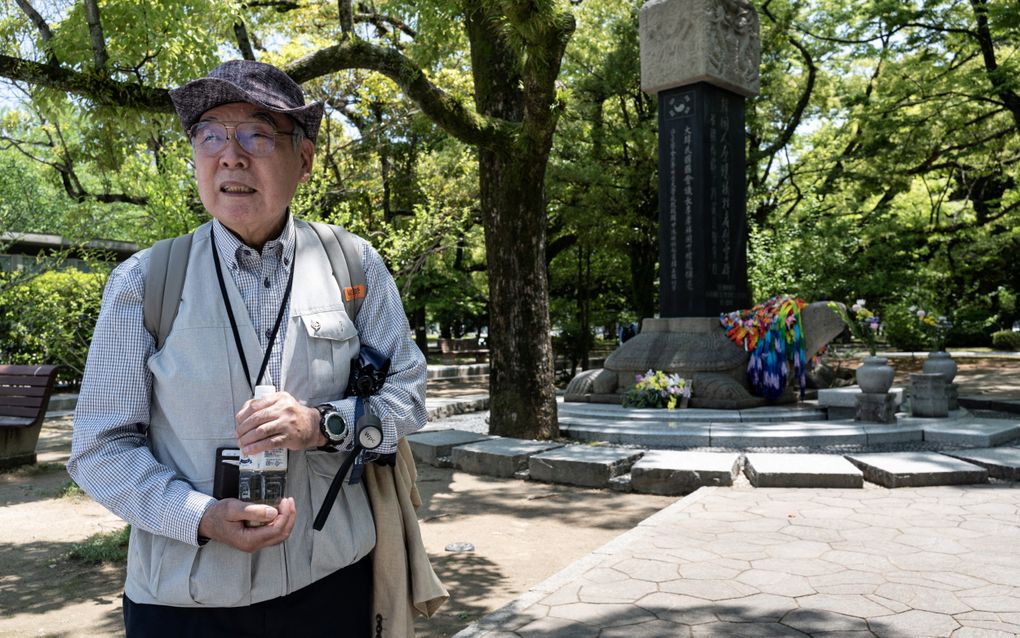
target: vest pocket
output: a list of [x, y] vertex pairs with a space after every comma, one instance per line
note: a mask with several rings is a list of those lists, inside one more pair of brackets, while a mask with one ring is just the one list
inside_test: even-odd
[[339, 306], [302, 315], [301, 320], [307, 335], [307, 353], [309, 365], [309, 378], [315, 387], [307, 395], [337, 397], [343, 393], [348, 380], [350, 361], [357, 353], [359, 346], [357, 329], [343, 308]]
[[[363, 482], [353, 486], [349, 485], [346, 476], [342, 487], [322, 531], [311, 532], [311, 567], [313, 579], [319, 579], [353, 563], [369, 552], [375, 543], [375, 528]], [[331, 482], [346, 455], [321, 452], [310, 452], [304, 455], [308, 469], [307, 476], [312, 507], [312, 517], [316, 515], [325, 498]]]

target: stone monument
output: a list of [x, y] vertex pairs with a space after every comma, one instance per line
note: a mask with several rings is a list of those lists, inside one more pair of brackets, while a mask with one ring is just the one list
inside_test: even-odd
[[759, 92], [760, 50], [758, 16], [747, 0], [651, 0], [640, 11], [641, 71], [642, 90], [658, 96], [659, 163], [660, 316], [665, 317], [706, 317], [751, 306], [747, 288], [744, 99]]
[[[622, 391], [635, 383], [635, 375], [652, 369], [678, 373], [693, 380], [692, 407], [741, 408], [765, 404], [765, 400], [751, 395], [746, 377], [748, 353], [728, 340], [719, 320], [719, 313], [751, 307], [747, 283], [744, 100], [759, 91], [760, 44], [758, 15], [748, 0], [649, 0], [640, 10], [641, 72], [642, 89], [658, 96], [659, 168], [660, 318], [644, 318], [641, 332], [609, 356], [604, 369], [585, 371], [568, 385], [566, 400], [620, 402]], [[809, 358], [843, 329], [843, 323], [828, 309], [813, 303], [803, 314]]]

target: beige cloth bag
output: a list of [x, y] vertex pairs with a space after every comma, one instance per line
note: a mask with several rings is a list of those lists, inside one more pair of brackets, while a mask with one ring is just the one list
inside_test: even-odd
[[409, 638], [414, 636], [414, 617], [416, 613], [430, 617], [448, 600], [449, 594], [433, 570], [423, 543], [416, 512], [422, 501], [415, 483], [417, 472], [410, 448], [405, 439], [400, 439], [397, 447], [395, 467], [367, 464], [364, 478], [375, 521], [377, 540], [372, 554], [373, 572], [373, 603], [372, 622], [374, 638]]

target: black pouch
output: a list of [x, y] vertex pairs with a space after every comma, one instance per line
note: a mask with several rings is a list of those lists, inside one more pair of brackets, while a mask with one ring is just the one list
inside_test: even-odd
[[214, 475], [213, 497], [217, 499], [232, 498], [238, 498], [239, 484], [239, 468], [240, 450], [236, 448], [221, 447], [216, 450], [216, 457]]

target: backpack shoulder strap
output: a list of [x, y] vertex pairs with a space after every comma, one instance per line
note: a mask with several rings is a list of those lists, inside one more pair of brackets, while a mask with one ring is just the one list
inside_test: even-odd
[[172, 327], [177, 315], [185, 279], [193, 234], [189, 234], [158, 241], [150, 248], [148, 269], [146, 274], [143, 295], [143, 316], [145, 329], [155, 338], [157, 351], [161, 348]]
[[352, 321], [355, 321], [366, 296], [367, 290], [366, 281], [360, 246], [353, 234], [340, 227], [316, 222], [308, 222], [318, 236], [328, 256], [335, 279], [340, 287], [345, 308]]

